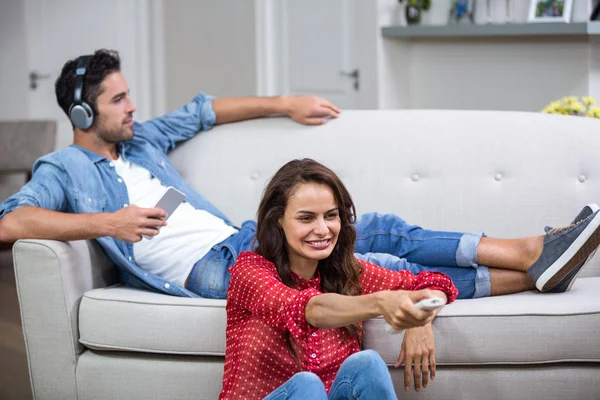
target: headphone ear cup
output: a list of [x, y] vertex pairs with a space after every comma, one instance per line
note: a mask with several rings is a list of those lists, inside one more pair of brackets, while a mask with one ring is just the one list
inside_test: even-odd
[[83, 130], [87, 129], [93, 125], [94, 119], [94, 115], [93, 111], [87, 103], [83, 102], [80, 104], [72, 105], [69, 112], [70, 119], [74, 126], [78, 128]]

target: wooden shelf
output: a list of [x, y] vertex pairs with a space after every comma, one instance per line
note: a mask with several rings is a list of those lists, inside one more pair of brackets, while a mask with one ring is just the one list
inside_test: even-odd
[[433, 39], [446, 38], [508, 37], [567, 36], [589, 36], [600, 35], [600, 22], [583, 22], [579, 23], [538, 23], [516, 24], [506, 24], [502, 25], [496, 24], [475, 25], [455, 24], [436, 26], [419, 25], [413, 26], [394, 26], [382, 27], [382, 35], [385, 37], [403, 39], [429, 38]]

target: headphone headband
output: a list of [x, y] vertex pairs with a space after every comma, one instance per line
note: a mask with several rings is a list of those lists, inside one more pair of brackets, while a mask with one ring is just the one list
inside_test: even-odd
[[82, 104], [83, 86], [83, 80], [87, 70], [87, 66], [90, 58], [90, 56], [80, 56], [77, 61], [76, 72], [75, 70], [76, 76], [74, 98], [73, 104], [78, 105]]

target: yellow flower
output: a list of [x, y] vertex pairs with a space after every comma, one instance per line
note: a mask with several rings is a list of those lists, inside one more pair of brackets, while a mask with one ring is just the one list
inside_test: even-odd
[[592, 105], [597, 103], [596, 99], [595, 99], [592, 97], [588, 96], [584, 96], [583, 98], [582, 96], [583, 103], [586, 105]]
[[584, 112], [586, 109], [586, 107], [578, 101], [576, 101], [571, 103], [568, 105], [567, 110], [568, 111], [576, 113]]
[[578, 96], [567, 96], [555, 101], [553, 101], [544, 107], [540, 113], [549, 114], [584, 116], [588, 118], [596, 118], [600, 119], [600, 107], [593, 105], [597, 103], [597, 100], [590, 96], [581, 96], [581, 102]]
[[573, 96], [563, 97], [562, 101], [568, 105], [572, 104], [573, 103], [578, 101], [578, 98], [575, 96]]
[[562, 109], [562, 104], [558, 101], [553, 101], [555, 102], [551, 102], [548, 106], [548, 108], [550, 111], [554, 111], [554, 112], [559, 110]]

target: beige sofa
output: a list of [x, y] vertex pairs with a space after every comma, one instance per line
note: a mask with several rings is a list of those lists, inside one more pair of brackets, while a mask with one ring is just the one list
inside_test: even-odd
[[[542, 234], [544, 225], [565, 226], [587, 202], [600, 202], [600, 121], [581, 118], [512, 112], [416, 111], [345, 111], [340, 118], [320, 127], [303, 127], [283, 118], [250, 121], [219, 127], [201, 134], [169, 155], [184, 177], [237, 223], [253, 218], [264, 184], [280, 165], [293, 158], [311, 157], [327, 164], [341, 176], [353, 194], [359, 213], [373, 211], [397, 213], [409, 221], [429, 228], [465, 231], [484, 231], [491, 236], [508, 237]], [[225, 301], [171, 297], [119, 286], [116, 270], [93, 241], [63, 243], [43, 240], [22, 240], [14, 247], [14, 261], [33, 389], [36, 399], [215, 399], [220, 391], [225, 341]], [[400, 399], [600, 399], [600, 256], [588, 265], [571, 291], [565, 294], [542, 294], [531, 292], [495, 298], [459, 301], [444, 308], [434, 323], [439, 368], [436, 380], [420, 393], [405, 393], [402, 388], [402, 370], [391, 369]], [[402, 336], [386, 334], [381, 318], [366, 322], [365, 348], [377, 349], [391, 366], [398, 357]]]

